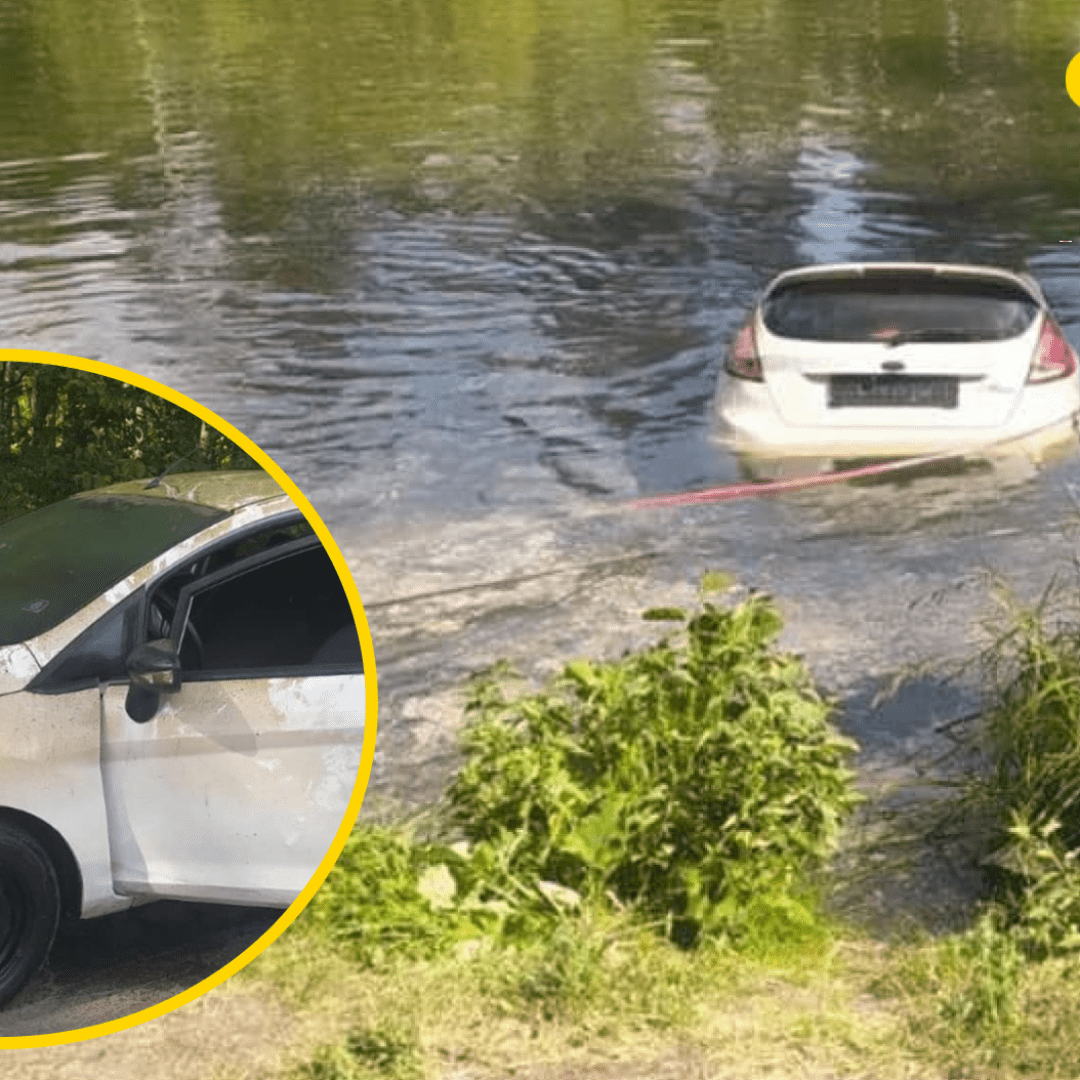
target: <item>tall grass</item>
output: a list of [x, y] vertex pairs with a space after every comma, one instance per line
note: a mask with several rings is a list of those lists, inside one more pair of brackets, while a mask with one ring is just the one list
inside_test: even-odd
[[1055, 822], [1056, 843], [1067, 849], [1080, 848], [1080, 605], [1069, 602], [1060, 591], [1051, 589], [1031, 608], [1003, 596], [1010, 618], [984, 657], [992, 703], [987, 715], [987, 734], [993, 769], [982, 790], [985, 797], [996, 809], [1006, 831], [1018, 819], [1040, 828]]
[[972, 780], [969, 799], [992, 827], [989, 856], [1001, 875], [1001, 910], [1026, 951], [1038, 959], [1080, 947], [1080, 869], [1076, 866], [1080, 844], [1080, 602], [1074, 594], [1052, 584], [1035, 605], [1025, 606], [1001, 591], [1006, 616], [983, 660], [988, 692], [985, 732], [989, 769]]
[[1074, 983], [1080, 971], [1080, 601], [1080, 593], [1052, 584], [1035, 604], [1025, 606], [1003, 590], [997, 591], [1004, 613], [993, 628], [992, 642], [980, 657], [986, 696], [984, 726], [973, 735], [981, 755], [979, 768], [968, 779], [962, 805], [986, 829], [982, 861], [993, 873], [995, 891], [967, 932], [909, 949], [885, 979], [906, 1003], [912, 1037], [925, 1051], [949, 1063], [950, 1076], [1007, 1077], [1074, 1077], [1080, 1075], [1080, 1050], [1075, 1037], [1080, 1006]]

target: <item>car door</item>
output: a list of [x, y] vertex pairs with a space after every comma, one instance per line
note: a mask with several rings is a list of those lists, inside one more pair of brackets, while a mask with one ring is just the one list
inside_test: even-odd
[[184, 568], [148, 592], [141, 639], [154, 641], [164, 629], [179, 664], [179, 688], [161, 691], [149, 718], [129, 706], [129, 685], [117, 682], [102, 688], [102, 765], [114, 886], [119, 893], [254, 904], [288, 904], [319, 865], [343, 819], [358, 774], [365, 720], [364, 674], [356, 626], [337, 571], [317, 537], [271, 530], [235, 550], [218, 569], [213, 557]]

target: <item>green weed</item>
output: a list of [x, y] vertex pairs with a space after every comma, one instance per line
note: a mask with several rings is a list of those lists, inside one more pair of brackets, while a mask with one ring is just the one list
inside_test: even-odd
[[422, 1062], [416, 1034], [394, 1026], [357, 1029], [339, 1043], [323, 1047], [315, 1053], [311, 1061], [300, 1066], [296, 1073], [296, 1080], [419, 1080], [423, 1075]]
[[1002, 930], [993, 912], [983, 914], [968, 932], [949, 939], [941, 946], [941, 963], [946, 973], [946, 984], [940, 1000], [941, 1015], [946, 1024], [963, 1028], [968, 1034], [979, 1034], [1008, 1025], [1015, 1019], [1018, 990], [1023, 958], [1014, 938]]
[[485, 993], [507, 1013], [532, 1021], [565, 1022], [609, 1030], [619, 1026], [665, 1028], [688, 1019], [695, 1009], [694, 1000], [702, 975], [688, 962], [686, 954], [628, 915], [606, 910], [587, 910], [555, 924], [549, 934], [504, 950], [490, 952], [481, 960]]
[[468, 708], [472, 716], [464, 737], [465, 763], [449, 790], [450, 819], [467, 838], [492, 890], [521, 892], [522, 883], [550, 882], [594, 902], [604, 898], [664, 923], [671, 937], [689, 945], [702, 934], [739, 938], [750, 897], [787, 895], [832, 849], [841, 821], [856, 802], [846, 761], [854, 746], [828, 725], [829, 706], [815, 693], [805, 666], [797, 659], [771, 648], [782, 623], [770, 601], [756, 596], [730, 611], [705, 602], [680, 636], [614, 662], [575, 661], [543, 692], [507, 698], [505, 670], [482, 678], [474, 685]]
[[305, 924], [318, 930], [328, 940], [346, 945], [354, 959], [369, 966], [402, 959], [421, 959], [435, 956], [459, 942], [489, 934], [498, 927], [502, 914], [497, 904], [463, 904], [458, 882], [470, 879], [469, 862], [452, 847], [418, 840], [407, 831], [390, 827], [368, 827], [353, 832], [326, 882], [305, 914]]
[[1029, 958], [1039, 960], [1080, 949], [1080, 867], [1076, 866], [1080, 843], [1080, 610], [1074, 598], [1051, 586], [1036, 605], [1026, 608], [1002, 593], [1007, 619], [982, 657], [988, 681], [985, 744], [990, 769], [971, 780], [967, 803], [992, 824], [986, 861], [996, 868], [1000, 881], [997, 917]]
[[1003, 847], [1011, 847], [1010, 827], [1019, 820], [1038, 828], [1056, 821], [1054, 842], [1062, 851], [1080, 848], [1080, 610], [1074, 602], [1063, 606], [1061, 590], [1048, 589], [1036, 606], [1026, 608], [1002, 593], [1007, 622], [983, 657], [991, 706], [987, 711], [986, 737], [992, 768], [979, 793], [995, 812], [999, 823], [998, 842]]
[[1080, 768], [1080, 621], [1075, 597], [1049, 587], [1035, 606], [1025, 607], [1002, 594], [1006, 615], [981, 659], [986, 679], [985, 729], [977, 735], [984, 755], [968, 783], [964, 804], [974, 820], [988, 824], [983, 860], [995, 873], [998, 888], [971, 928], [963, 933], [918, 947], [899, 968], [907, 997], [910, 1030], [926, 1051], [949, 1062], [952, 1077], [1075, 1077], [1080, 1057], [1070, 1035], [1078, 1016], [1074, 989], [1066, 985], [1062, 972], [1076, 973], [1076, 959], [1080, 952]]
[[826, 936], [805, 875], [826, 858], [855, 799], [846, 762], [853, 746], [828, 725], [829, 706], [815, 692], [802, 662], [772, 649], [781, 621], [771, 602], [758, 596], [729, 611], [704, 603], [678, 637], [610, 663], [573, 662], [542, 692], [507, 698], [508, 668], [500, 664], [472, 686], [463, 765], [449, 791], [447, 821], [440, 835], [425, 840], [400, 829], [372, 826], [355, 831], [305, 920], [366, 965], [430, 958], [454, 948], [474, 954], [484, 941], [527, 946], [545, 942], [546, 958], [531, 975], [535, 997], [569, 997], [595, 961], [579, 931], [586, 916], [625, 915], [687, 946], [705, 937], [741, 944], [760, 955], [819, 944]]
[[1080, 951], [1080, 870], [1076, 850], [1064, 851], [1056, 840], [1058, 822], [1054, 820], [1035, 830], [1026, 822], [1016, 821], [1009, 831], [1013, 844], [1011, 853], [1025, 885], [1015, 906], [1015, 916], [1011, 932], [1030, 958], [1041, 960]]

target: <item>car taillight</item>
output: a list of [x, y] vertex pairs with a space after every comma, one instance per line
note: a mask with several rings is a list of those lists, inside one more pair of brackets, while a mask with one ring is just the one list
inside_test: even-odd
[[1051, 317], [1045, 316], [1038, 343], [1028, 376], [1028, 383], [1040, 383], [1072, 375], [1078, 370], [1078, 356], [1068, 343], [1059, 327]]
[[759, 381], [763, 381], [763, 374], [759, 357], [757, 351], [753, 327], [754, 322], [753, 317], [742, 327], [728, 351], [724, 367], [728, 374], [738, 378]]

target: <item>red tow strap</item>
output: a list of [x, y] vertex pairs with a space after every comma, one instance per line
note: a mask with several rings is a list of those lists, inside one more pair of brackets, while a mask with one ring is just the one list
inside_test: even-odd
[[698, 491], [658, 495], [634, 500], [626, 505], [631, 509], [656, 509], [676, 506], [731, 501], [743, 498], [769, 496], [859, 478], [901, 471], [928, 464], [961, 458], [973, 452], [958, 450], [871, 464], [832, 472], [780, 480], [743, 482]]
[[[737, 483], [698, 491], [657, 495], [631, 501], [624, 505], [629, 509], [658, 509], [668, 507], [731, 501], [742, 498], [762, 497], [860, 478], [901, 471], [929, 464], [957, 459], [981, 453], [1030, 438], [1061, 426], [1069, 420], [1058, 420], [1018, 436], [1013, 436], [962, 450], [946, 451], [877, 463], [831, 472], [781, 480]], [[1071, 416], [1073, 432], [1080, 438], [1080, 413]]]

